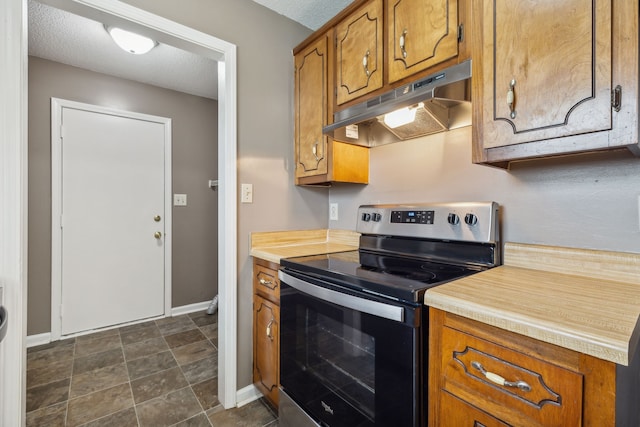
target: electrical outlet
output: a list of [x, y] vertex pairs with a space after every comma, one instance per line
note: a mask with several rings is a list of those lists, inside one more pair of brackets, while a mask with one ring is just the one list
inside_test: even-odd
[[338, 203], [330, 203], [329, 208], [329, 219], [335, 221], [336, 221], [339, 219], [338, 212]]
[[185, 194], [174, 194], [174, 198], [173, 202], [174, 206], [187, 206], [187, 195]]
[[244, 183], [246, 184], [241, 184], [241, 203], [252, 203], [253, 197], [253, 186], [252, 184], [248, 184]]

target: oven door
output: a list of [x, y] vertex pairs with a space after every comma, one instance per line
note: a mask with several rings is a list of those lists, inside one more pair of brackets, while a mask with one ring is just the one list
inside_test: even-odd
[[[373, 296], [361, 296], [330, 282], [308, 277], [302, 273], [280, 270], [281, 283], [280, 378], [281, 387], [288, 397], [319, 425], [332, 427], [379, 426], [421, 426], [422, 380], [422, 358], [421, 307], [401, 304]], [[281, 411], [280, 424], [287, 426], [287, 411]]]

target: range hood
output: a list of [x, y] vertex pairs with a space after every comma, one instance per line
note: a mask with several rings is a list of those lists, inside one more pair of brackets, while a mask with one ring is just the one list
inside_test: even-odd
[[[323, 133], [338, 141], [371, 147], [414, 138], [461, 127], [471, 125], [471, 88], [470, 84], [471, 72], [471, 59], [434, 74], [397, 88], [367, 101], [334, 113], [334, 123], [323, 128]], [[388, 114], [403, 108], [408, 113], [415, 114], [415, 118], [412, 122], [394, 127], [384, 121], [387, 114], [386, 122], [390, 122]]]

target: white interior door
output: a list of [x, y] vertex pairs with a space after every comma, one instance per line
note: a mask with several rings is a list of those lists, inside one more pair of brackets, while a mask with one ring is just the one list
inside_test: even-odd
[[165, 231], [165, 164], [168, 120], [122, 112], [108, 111], [82, 104], [61, 105], [60, 194], [60, 324], [61, 336], [161, 315], [165, 313], [165, 250], [167, 246]]

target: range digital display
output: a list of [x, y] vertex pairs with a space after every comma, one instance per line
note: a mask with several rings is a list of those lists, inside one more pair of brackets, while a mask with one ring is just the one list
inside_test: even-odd
[[391, 223], [433, 224], [434, 222], [434, 210], [426, 211], [403, 210], [401, 211], [391, 211]]

